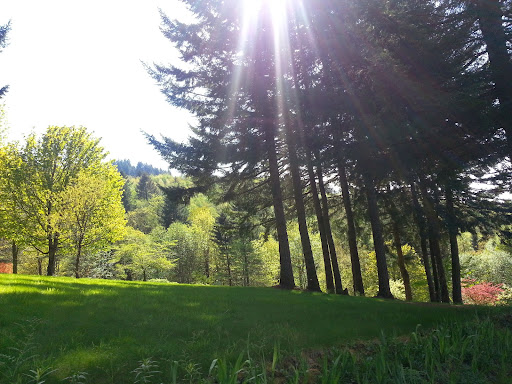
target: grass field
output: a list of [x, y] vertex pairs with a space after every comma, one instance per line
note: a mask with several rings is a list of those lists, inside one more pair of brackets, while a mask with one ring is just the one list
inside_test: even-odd
[[[179, 362], [182, 380], [193, 383], [206, 376], [214, 358], [235, 363], [240, 353], [260, 359], [276, 360], [276, 354], [283, 357], [317, 353], [368, 340], [378, 339], [382, 333], [389, 336], [411, 335], [420, 323], [423, 330], [440, 324], [460, 324], [498, 312], [507, 312], [509, 308], [486, 308], [406, 303], [365, 298], [282, 291], [271, 288], [254, 288], [174, 285], [168, 284], [12, 275], [0, 275], [0, 358], [0, 378], [15, 377], [12, 370], [16, 369], [21, 382], [37, 382], [38, 374], [47, 383], [62, 382], [119, 383], [150, 382], [141, 380], [140, 371], [156, 372], [156, 362], [172, 371], [174, 361]], [[171, 372], [167, 374], [171, 382], [175, 373]], [[84, 378], [80, 380], [80, 372], [85, 372]]]

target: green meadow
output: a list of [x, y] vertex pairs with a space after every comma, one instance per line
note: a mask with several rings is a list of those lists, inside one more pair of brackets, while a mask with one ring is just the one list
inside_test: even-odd
[[[333, 364], [336, 357], [333, 351], [352, 350], [349, 355], [370, 353], [384, 340], [408, 340], [422, 330], [438, 329], [439, 324], [473, 324], [475, 319], [496, 316], [507, 318], [511, 308], [502, 308], [417, 304], [358, 297], [351, 297], [264, 288], [177, 285], [171, 284], [11, 275], [0, 275], [0, 377], [1, 383], [26, 382], [124, 383], [201, 382], [214, 374], [218, 375], [206, 382], [244, 382], [244, 367], [260, 365], [257, 376], [264, 382], [285, 382], [296, 372], [296, 382], [305, 382], [299, 371], [312, 373], [310, 365]], [[220, 381], [223, 369], [228, 377], [231, 368], [232, 381]], [[281, 381], [275, 375], [280, 363], [281, 367]], [[315, 380], [327, 375], [316, 373]]]

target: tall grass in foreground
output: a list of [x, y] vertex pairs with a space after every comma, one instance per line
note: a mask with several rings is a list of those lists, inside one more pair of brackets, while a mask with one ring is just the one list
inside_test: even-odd
[[[337, 384], [341, 383], [374, 384], [434, 384], [453, 383], [482, 384], [487, 383], [500, 384], [512, 383], [512, 333], [509, 329], [512, 317], [508, 315], [493, 319], [478, 319], [464, 324], [450, 323], [441, 325], [432, 330], [423, 330], [419, 328], [406, 337], [387, 338], [383, 333], [379, 340], [365, 343], [352, 343], [343, 348], [304, 352], [296, 356], [289, 356], [281, 353], [279, 343], [275, 345], [271, 360], [266, 360], [264, 356], [253, 356], [243, 351], [236, 360], [222, 358], [214, 359], [207, 371], [201, 371], [200, 366], [192, 361], [159, 360], [147, 357], [139, 361], [138, 365], [124, 371], [124, 382], [149, 384], [180, 383], [198, 384], [279, 383], [308, 383]], [[34, 330], [34, 323], [22, 325], [26, 334], [17, 348], [11, 348], [8, 353], [0, 354], [0, 383], [11, 384], [32, 383], [36, 384], [53, 383], [87, 384], [92, 383], [87, 372], [77, 372], [60, 381], [51, 375], [55, 372], [51, 360], [40, 361], [32, 352], [31, 334]], [[499, 325], [500, 320], [509, 322]]]

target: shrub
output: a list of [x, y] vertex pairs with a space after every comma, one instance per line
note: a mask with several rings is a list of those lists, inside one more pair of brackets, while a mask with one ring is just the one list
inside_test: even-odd
[[477, 282], [471, 279], [464, 279], [462, 282], [462, 293], [464, 302], [468, 304], [485, 305], [497, 305], [500, 300], [500, 296], [506, 291], [503, 288], [503, 284], [496, 284], [488, 282]]

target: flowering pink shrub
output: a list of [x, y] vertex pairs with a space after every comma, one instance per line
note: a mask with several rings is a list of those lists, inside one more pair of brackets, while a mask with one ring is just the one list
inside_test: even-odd
[[7, 273], [9, 274], [13, 272], [13, 268], [12, 263], [10, 263], [0, 262], [0, 273]]
[[468, 304], [485, 305], [496, 305], [499, 301], [499, 297], [504, 291], [502, 284], [495, 284], [488, 282], [477, 282], [471, 279], [464, 279], [462, 282], [462, 291], [463, 301]]

